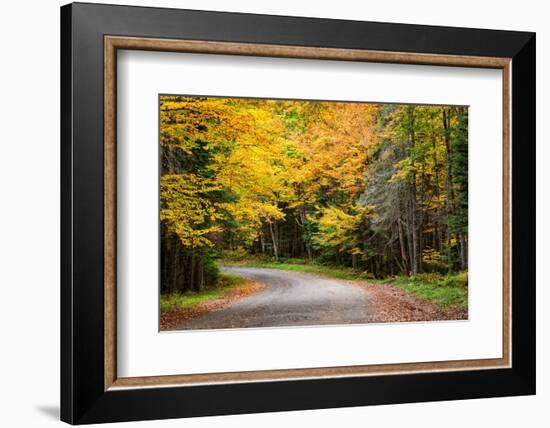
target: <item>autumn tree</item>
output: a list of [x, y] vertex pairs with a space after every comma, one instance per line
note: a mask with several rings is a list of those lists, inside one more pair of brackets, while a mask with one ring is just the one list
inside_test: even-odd
[[468, 109], [460, 106], [434, 106], [171, 96], [161, 96], [160, 104], [161, 184], [161, 280], [163, 292], [194, 290], [215, 284], [217, 273], [216, 258], [235, 250], [276, 260], [293, 258], [354, 267], [381, 277], [394, 274], [415, 275], [422, 271], [467, 270], [468, 238]]

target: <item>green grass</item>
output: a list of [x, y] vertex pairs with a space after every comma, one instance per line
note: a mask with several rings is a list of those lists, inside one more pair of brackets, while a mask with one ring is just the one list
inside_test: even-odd
[[268, 268], [299, 272], [314, 273], [339, 279], [358, 280], [374, 280], [372, 274], [355, 270], [350, 268], [340, 267], [334, 267], [311, 263], [309, 264], [303, 263], [298, 263], [293, 260], [282, 262], [263, 261], [254, 259], [247, 259], [249, 260], [233, 261], [222, 260], [220, 264], [224, 266], [238, 266], [249, 267]]
[[313, 273], [339, 279], [362, 281], [396, 286], [421, 299], [430, 301], [444, 310], [456, 309], [467, 310], [468, 306], [468, 272], [462, 272], [443, 276], [437, 273], [425, 273], [419, 274], [414, 277], [398, 276], [381, 279], [373, 277], [371, 273], [358, 271], [350, 268], [326, 266], [312, 263], [308, 264], [300, 260], [290, 260], [278, 263], [271, 261], [264, 261], [256, 259], [244, 259], [239, 261], [233, 260], [223, 260], [220, 264], [228, 266], [239, 266], [269, 268], [300, 272]]
[[160, 299], [160, 306], [161, 314], [163, 314], [177, 308], [186, 309], [191, 308], [199, 304], [222, 296], [232, 289], [244, 283], [245, 279], [235, 275], [227, 274], [220, 274], [216, 288], [209, 288], [195, 292], [161, 294]]
[[399, 277], [392, 281], [391, 284], [401, 288], [419, 298], [431, 301], [442, 309], [450, 309], [454, 308], [462, 310], [468, 310], [468, 304], [467, 272], [459, 272], [461, 273], [448, 275], [429, 282], [423, 281], [417, 277]]

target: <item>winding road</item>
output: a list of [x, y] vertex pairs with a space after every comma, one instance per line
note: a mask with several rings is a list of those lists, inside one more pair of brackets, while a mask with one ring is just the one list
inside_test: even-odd
[[261, 291], [206, 314], [186, 321], [176, 329], [211, 329], [257, 327], [291, 326], [366, 323], [369, 310], [369, 292], [348, 282], [304, 273], [262, 268], [223, 267], [222, 271], [262, 283], [264, 287]]

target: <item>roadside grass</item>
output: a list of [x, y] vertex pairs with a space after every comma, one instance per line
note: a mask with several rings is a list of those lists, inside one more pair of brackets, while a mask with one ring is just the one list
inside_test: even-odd
[[468, 307], [468, 285], [467, 272], [461, 272], [457, 274], [451, 274], [427, 280], [422, 278], [422, 273], [414, 277], [398, 277], [392, 280], [390, 284], [401, 288], [419, 298], [431, 301], [439, 307], [443, 309], [457, 309], [467, 311]]
[[260, 259], [254, 259], [234, 260], [221, 260], [219, 265], [226, 266], [268, 268], [299, 272], [314, 273], [339, 279], [356, 280], [375, 280], [372, 274], [345, 267], [334, 267], [312, 263], [307, 263], [298, 259], [290, 259], [284, 262], [265, 261]]
[[443, 310], [468, 310], [468, 272], [462, 272], [443, 275], [436, 273], [422, 273], [415, 276], [394, 276], [382, 279], [376, 278], [370, 272], [363, 272], [350, 268], [328, 266], [291, 259], [278, 263], [273, 261], [249, 258], [240, 260], [221, 260], [219, 265], [228, 266], [234, 266], [268, 268], [300, 272], [313, 273], [339, 279], [362, 281], [369, 283], [383, 284], [398, 287], [418, 298], [430, 301]]
[[233, 289], [245, 283], [245, 279], [238, 276], [224, 273], [220, 273], [217, 286], [214, 288], [207, 288], [201, 291], [180, 293], [178, 292], [167, 294], [161, 294], [160, 299], [160, 307], [161, 315], [175, 309], [188, 309], [207, 301], [221, 297]]

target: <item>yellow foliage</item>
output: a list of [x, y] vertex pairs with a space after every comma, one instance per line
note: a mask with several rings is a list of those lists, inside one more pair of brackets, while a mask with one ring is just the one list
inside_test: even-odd
[[358, 206], [349, 207], [347, 212], [342, 208], [334, 206], [319, 209], [321, 215], [317, 222], [320, 231], [314, 237], [314, 241], [317, 245], [337, 247], [340, 252], [348, 252], [351, 254], [358, 255], [363, 253], [356, 238], [357, 231], [360, 227], [366, 213], [368, 209]]

